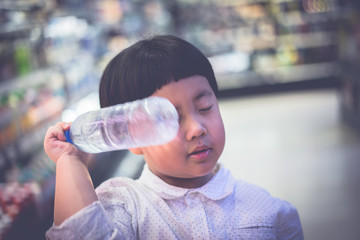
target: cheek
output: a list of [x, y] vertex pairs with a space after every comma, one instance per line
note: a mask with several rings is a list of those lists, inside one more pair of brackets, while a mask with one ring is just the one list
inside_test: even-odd
[[224, 148], [225, 140], [225, 130], [223, 122], [221, 117], [220, 115], [217, 119], [217, 121], [213, 123], [214, 133], [214, 137], [215, 137], [217, 142], [222, 149]]
[[181, 152], [184, 146], [183, 137], [181, 130], [179, 130], [177, 136], [167, 144], [168, 150], [175, 154], [179, 154], [179, 152]]
[[181, 146], [183, 146], [179, 132], [178, 134], [174, 139], [167, 143], [162, 145], [156, 146], [147, 147], [144, 153], [152, 157], [161, 157], [159, 158], [166, 157], [170, 157], [173, 155], [178, 155], [181, 150]]

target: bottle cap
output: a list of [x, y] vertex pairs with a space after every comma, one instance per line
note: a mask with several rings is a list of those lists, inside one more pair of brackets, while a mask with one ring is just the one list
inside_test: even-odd
[[68, 142], [72, 144], [73, 144], [70, 134], [70, 130], [66, 130], [68, 131], [65, 131], [66, 142]]

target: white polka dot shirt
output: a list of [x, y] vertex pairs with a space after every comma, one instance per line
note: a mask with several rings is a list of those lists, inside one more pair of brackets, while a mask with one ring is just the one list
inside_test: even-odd
[[63, 222], [60, 226], [52, 226], [45, 236], [49, 239], [146, 239], [152, 240], [161, 239], [238, 239], [242, 240], [283, 239], [303, 239], [303, 235], [299, 217], [295, 208], [287, 202], [273, 197], [264, 190], [256, 186], [241, 180], [235, 180], [227, 169], [222, 166], [213, 178], [204, 186], [194, 189], [185, 189], [169, 185], [152, 173], [145, 164], [142, 175], [137, 181], [125, 178], [115, 178], [108, 180], [99, 186], [96, 190], [99, 200], [90, 205]]

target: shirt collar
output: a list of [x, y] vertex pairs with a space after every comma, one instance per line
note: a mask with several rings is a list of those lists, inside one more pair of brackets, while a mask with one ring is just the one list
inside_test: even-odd
[[228, 169], [225, 168], [220, 164], [219, 170], [217, 172], [210, 181], [200, 188], [190, 189], [183, 188], [170, 185], [165, 182], [157, 176], [151, 172], [146, 163], [143, 170], [143, 171], [138, 181], [144, 185], [148, 187], [157, 193], [161, 197], [165, 199], [173, 199], [185, 196], [189, 193], [199, 193], [210, 199], [215, 200], [219, 200], [226, 197], [232, 193], [235, 185], [235, 180]]

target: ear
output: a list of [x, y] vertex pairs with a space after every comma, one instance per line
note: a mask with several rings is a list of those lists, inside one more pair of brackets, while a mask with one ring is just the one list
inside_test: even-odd
[[137, 155], [143, 155], [143, 152], [141, 148], [130, 148], [129, 151]]

